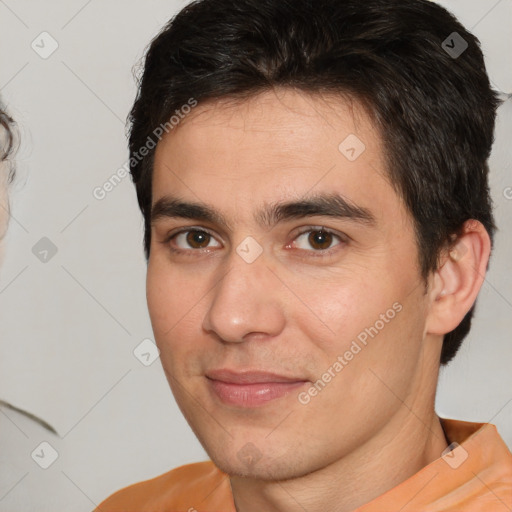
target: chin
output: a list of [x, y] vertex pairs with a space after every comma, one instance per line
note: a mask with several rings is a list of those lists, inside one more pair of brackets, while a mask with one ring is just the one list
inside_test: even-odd
[[206, 450], [211, 459], [218, 468], [231, 477], [237, 477], [254, 479], [264, 481], [283, 481], [303, 476], [311, 472], [311, 468], [305, 468], [301, 466], [297, 460], [292, 460], [290, 456], [282, 457], [277, 459], [266, 453], [260, 453], [251, 442], [249, 442], [237, 451], [233, 450], [228, 452], [225, 447], [218, 450]]
[[283, 464], [283, 467], [277, 465], [270, 461], [265, 461], [261, 460], [257, 463], [250, 465], [238, 461], [222, 459], [223, 460], [216, 460], [212, 459], [216, 466], [231, 477], [237, 477], [246, 478], [264, 481], [275, 481], [286, 480], [297, 476], [290, 468], [290, 467]]

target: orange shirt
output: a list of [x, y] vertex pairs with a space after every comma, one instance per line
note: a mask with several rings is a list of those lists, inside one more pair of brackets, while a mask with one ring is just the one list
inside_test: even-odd
[[[493, 424], [486, 423], [474, 423], [440, 418], [448, 440], [459, 445], [394, 488], [359, 508], [355, 512], [506, 512], [512, 510], [512, 455]], [[219, 470], [211, 460], [182, 466], [160, 476], [122, 489], [101, 503], [94, 512], [236, 512], [228, 475]]]

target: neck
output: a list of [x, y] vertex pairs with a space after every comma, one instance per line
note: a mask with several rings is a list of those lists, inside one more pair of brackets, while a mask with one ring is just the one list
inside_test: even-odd
[[351, 512], [388, 491], [404, 481], [438, 458], [448, 445], [438, 417], [432, 410], [432, 416], [428, 419], [419, 419], [411, 412], [401, 425], [391, 425], [370, 441], [342, 459], [322, 469], [294, 479], [280, 482], [272, 482], [236, 477], [230, 479], [237, 512], [288, 512], [305, 509], [309, 512], [324, 512], [329, 509], [338, 512]]
[[405, 399], [395, 413], [385, 424], [376, 435], [340, 459], [318, 470], [283, 481], [267, 481], [231, 476], [230, 481], [237, 512], [288, 512], [300, 510], [311, 512], [324, 512], [329, 509], [338, 512], [351, 512], [395, 487], [441, 456], [448, 443], [439, 419], [434, 410], [435, 384], [429, 393], [415, 393], [416, 389]]

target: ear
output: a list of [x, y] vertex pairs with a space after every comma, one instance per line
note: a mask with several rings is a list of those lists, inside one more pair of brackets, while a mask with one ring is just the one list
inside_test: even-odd
[[469, 220], [464, 223], [462, 235], [458, 238], [453, 246], [442, 254], [439, 268], [431, 275], [429, 297], [429, 310], [426, 321], [426, 333], [438, 335], [445, 335], [456, 328], [473, 305], [483, 283], [489, 259], [491, 246], [489, 234], [482, 224], [475, 220]]

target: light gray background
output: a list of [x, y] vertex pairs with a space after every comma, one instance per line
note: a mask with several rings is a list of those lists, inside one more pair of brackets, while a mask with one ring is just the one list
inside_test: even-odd
[[[142, 250], [142, 223], [131, 179], [126, 177], [103, 201], [95, 199], [92, 191], [111, 177], [126, 161], [125, 119], [136, 93], [132, 70], [152, 37], [186, 1], [53, 1], [0, 0], [0, 92], [21, 129], [22, 146], [18, 155], [18, 178], [11, 191], [12, 211], [5, 258], [0, 275], [0, 398], [40, 416], [56, 428], [59, 437], [27, 423], [22, 415], [4, 412], [0, 416], [0, 467], [10, 468], [0, 473], [0, 510], [35, 510], [27, 503], [37, 503], [37, 510], [89, 510], [115, 490], [130, 483], [155, 476], [184, 463], [205, 460], [206, 455], [178, 410], [163, 374], [159, 360], [146, 367], [132, 354], [135, 348], [152, 334], [145, 301], [145, 263]], [[499, 229], [491, 267], [482, 291], [472, 332], [455, 361], [442, 371], [437, 402], [437, 413], [446, 417], [494, 423], [512, 448], [512, 267], [511, 263], [512, 203], [512, 176], [511, 167], [512, 99], [500, 108], [493, 156], [491, 183]], [[512, 0], [441, 1], [480, 37], [494, 87], [512, 94]], [[30, 456], [42, 440], [49, 442], [60, 455], [50, 469], [42, 470]], [[31, 250], [44, 236], [51, 240], [58, 252], [44, 263]], [[44, 30], [58, 43], [58, 49], [45, 60], [30, 46], [34, 40], [42, 53], [52, 45]], [[9, 464], [8, 457], [16, 457], [16, 464]]]

